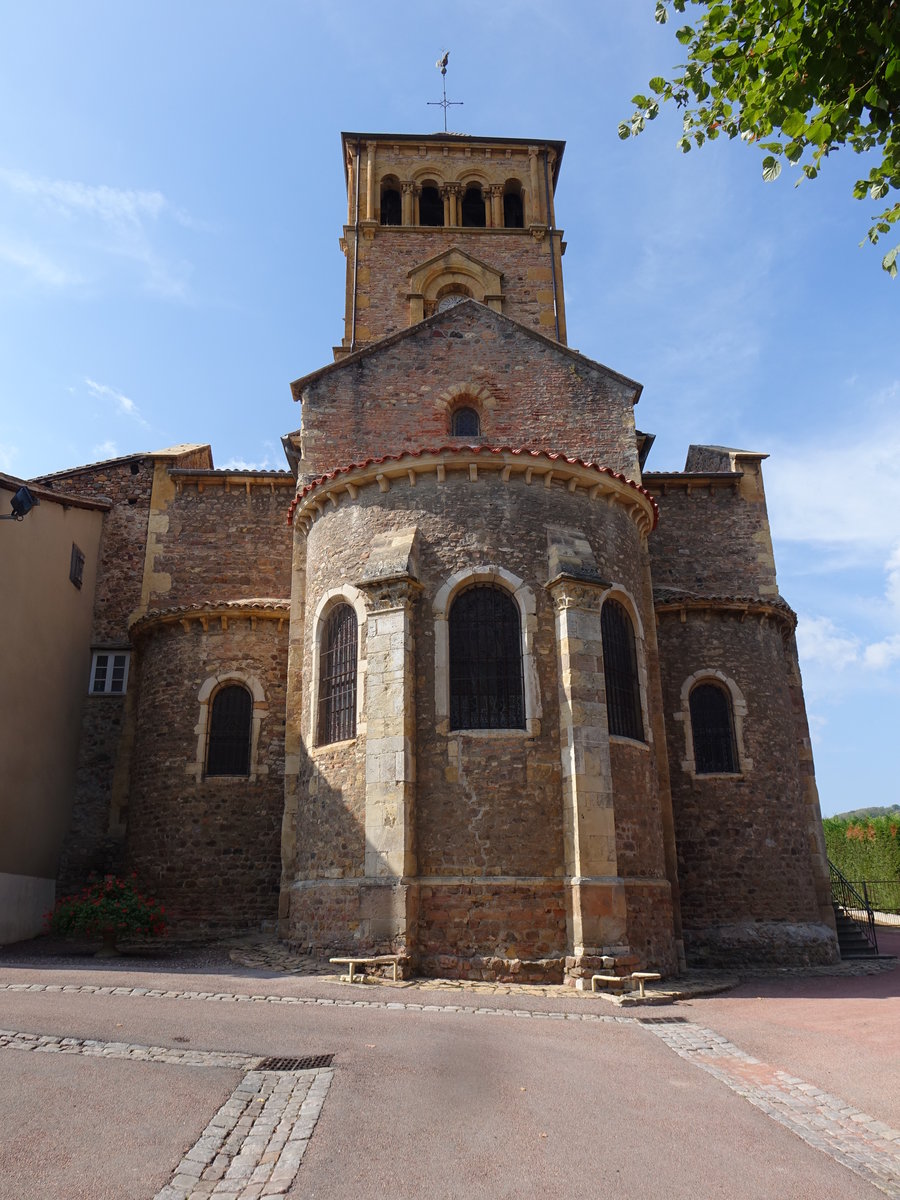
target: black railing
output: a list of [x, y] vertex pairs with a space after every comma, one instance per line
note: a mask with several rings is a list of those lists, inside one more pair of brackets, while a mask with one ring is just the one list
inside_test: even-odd
[[843, 913], [854, 921], [867, 941], [872, 947], [875, 954], [878, 954], [878, 948], [875, 924], [874, 912], [866, 894], [866, 886], [864, 882], [862, 894], [829, 859], [831, 883], [832, 901]]
[[858, 890], [869, 903], [875, 914], [877, 923], [883, 925], [900, 926], [900, 877], [892, 880], [877, 880], [851, 881], [852, 885]]

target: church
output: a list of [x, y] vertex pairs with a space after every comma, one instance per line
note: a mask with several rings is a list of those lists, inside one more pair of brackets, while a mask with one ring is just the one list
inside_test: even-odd
[[26, 869], [0, 861], [0, 879], [32, 877], [65, 891], [94, 871], [133, 870], [184, 931], [264, 927], [312, 953], [399, 953], [409, 974], [569, 983], [580, 988], [602, 961], [671, 974], [688, 965], [830, 963], [839, 956], [794, 630], [797, 618], [778, 591], [759, 452], [693, 443], [680, 473], [647, 469], [653, 437], [634, 422], [641, 384], [567, 346], [563, 277], [564, 237], [553, 204], [565, 143], [494, 137], [343, 133], [347, 207], [340, 243], [346, 264], [345, 331], [330, 363], [294, 382], [285, 471], [215, 470], [209, 445], [182, 445], [47, 475], [30, 483], [46, 519], [67, 503], [96, 523], [79, 594], [88, 607], [74, 655], [70, 773], [60, 767], [56, 842]]

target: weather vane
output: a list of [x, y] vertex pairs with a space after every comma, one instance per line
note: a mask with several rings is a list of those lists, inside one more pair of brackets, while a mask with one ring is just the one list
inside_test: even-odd
[[447, 108], [453, 105], [457, 105], [462, 106], [464, 102], [460, 102], [448, 101], [446, 93], [446, 82], [447, 66], [449, 58], [449, 51], [443, 51], [441, 57], [435, 64], [442, 74], [442, 82], [443, 96], [441, 101], [427, 102], [427, 104], [442, 107], [444, 115], [444, 132], [448, 132], [447, 121]]

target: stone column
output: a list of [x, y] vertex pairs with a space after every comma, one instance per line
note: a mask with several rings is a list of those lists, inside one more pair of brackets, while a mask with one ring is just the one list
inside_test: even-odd
[[366, 194], [366, 220], [375, 221], [375, 166], [376, 144], [373, 140], [366, 143], [367, 157]]
[[[422, 587], [407, 568], [414, 551], [415, 530], [375, 537], [370, 556], [373, 572], [359, 582], [367, 602], [366, 673], [366, 754], [365, 883], [361, 886], [360, 911], [363, 939], [374, 947], [412, 955], [414, 951], [416, 908], [414, 826], [415, 780], [415, 657], [411, 610]], [[407, 572], [397, 574], [387, 556], [404, 559]]]
[[451, 218], [451, 185], [445, 185], [440, 188], [440, 195], [443, 202], [444, 214], [443, 219], [445, 227], [452, 225]]
[[406, 226], [414, 224], [414, 196], [415, 184], [411, 181], [404, 181], [402, 184], [402, 224]]
[[460, 200], [462, 193], [462, 186], [459, 184], [452, 184], [448, 186], [449, 196], [449, 204], [450, 218], [449, 223], [452, 227], [461, 225], [460, 204]]
[[625, 887], [617, 868], [615, 818], [602, 655], [601, 609], [605, 586], [560, 574], [548, 586], [556, 611], [564, 823], [564, 842], [567, 896], [568, 946], [567, 975], [583, 986], [584, 975], [601, 968], [601, 955], [617, 959], [628, 956]]
[[502, 228], [504, 224], [503, 199], [503, 189], [502, 185], [493, 185], [489, 188], [490, 202], [490, 212], [491, 218], [490, 223], [493, 227]]
[[529, 146], [530, 187], [530, 224], [542, 224], [543, 203], [541, 198], [542, 194], [540, 183], [538, 154], [540, 149], [536, 146]]

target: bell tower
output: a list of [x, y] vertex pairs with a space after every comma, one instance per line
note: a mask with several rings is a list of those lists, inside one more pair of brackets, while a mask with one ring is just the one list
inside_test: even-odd
[[336, 358], [418, 322], [465, 298], [473, 298], [565, 345], [566, 337], [562, 266], [565, 244], [555, 222], [554, 195], [565, 142], [477, 137], [448, 133], [421, 135], [343, 133], [342, 142], [348, 198], [347, 222], [340, 243], [347, 260], [345, 330]]

